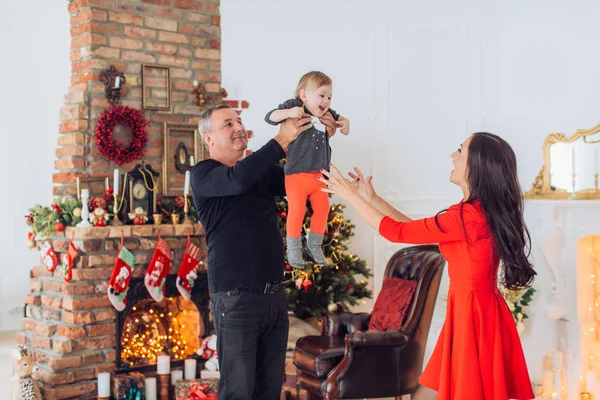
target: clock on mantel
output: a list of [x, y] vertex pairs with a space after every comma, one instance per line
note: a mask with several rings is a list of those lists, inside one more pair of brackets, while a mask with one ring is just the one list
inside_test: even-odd
[[154, 170], [150, 165], [143, 162], [128, 172], [127, 186], [124, 193], [127, 200], [127, 206], [122, 208], [123, 220], [131, 222], [127, 214], [132, 213], [138, 207], [142, 207], [146, 213], [150, 223], [153, 223], [153, 216], [157, 211], [156, 202], [157, 204], [158, 182], [158, 177], [160, 174]]

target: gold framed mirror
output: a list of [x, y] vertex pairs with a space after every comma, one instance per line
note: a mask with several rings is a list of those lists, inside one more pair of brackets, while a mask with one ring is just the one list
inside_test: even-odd
[[598, 186], [598, 179], [600, 171], [600, 124], [590, 130], [578, 130], [572, 135], [568, 137], [561, 133], [552, 133], [545, 138], [542, 148], [544, 161], [544, 165], [534, 181], [530, 190], [523, 195], [527, 199], [600, 199], [600, 193]]
[[149, 110], [167, 111], [171, 110], [171, 98], [170, 89], [171, 85], [170, 74], [170, 68], [165, 66], [149, 64], [142, 64], [142, 109]]

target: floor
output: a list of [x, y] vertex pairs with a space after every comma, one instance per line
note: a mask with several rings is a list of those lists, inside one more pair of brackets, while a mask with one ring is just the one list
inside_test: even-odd
[[12, 367], [11, 350], [16, 344], [16, 332], [0, 332], [0, 399], [10, 399], [11, 395], [10, 390], [11, 386], [9, 382], [12, 375]]

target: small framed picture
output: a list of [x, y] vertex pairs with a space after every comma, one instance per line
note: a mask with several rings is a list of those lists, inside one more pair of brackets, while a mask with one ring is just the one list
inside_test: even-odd
[[170, 68], [164, 66], [148, 64], [142, 64], [142, 108], [146, 110], [160, 110], [167, 111], [171, 109], [171, 104], [170, 89], [171, 85], [170, 78]]
[[163, 125], [163, 169], [162, 173], [163, 183], [163, 196], [178, 196], [183, 195], [184, 189], [186, 171], [191, 170], [194, 165], [208, 157], [208, 153], [203, 140], [199, 137], [197, 126], [189, 124], [182, 124], [165, 122]]

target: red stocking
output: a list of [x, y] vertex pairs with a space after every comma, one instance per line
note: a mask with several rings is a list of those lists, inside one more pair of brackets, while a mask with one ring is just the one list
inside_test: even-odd
[[111, 303], [117, 311], [122, 311], [125, 309], [127, 301], [127, 295], [129, 288], [131, 276], [131, 271], [135, 264], [135, 256], [125, 248], [123, 244], [124, 243], [123, 232], [121, 235], [121, 248], [117, 257], [113, 271], [107, 289], [109, 299]]
[[190, 236], [188, 232], [188, 242], [178, 274], [176, 285], [179, 292], [185, 300], [190, 300], [191, 296], [191, 292], [197, 277], [197, 266], [199, 265], [201, 257], [201, 250], [190, 241]]
[[59, 268], [63, 276], [63, 279], [67, 282], [71, 281], [72, 272], [71, 274], [73, 264], [76, 256], [77, 256], [78, 252], [74, 244], [73, 240], [74, 236], [74, 231], [73, 236], [70, 242], [68, 251], [63, 257], [61, 266]]
[[47, 270], [51, 272], [57, 267], [58, 260], [57, 256], [52, 247], [49, 241], [47, 241], [40, 247], [40, 254], [43, 261], [46, 266]]
[[164, 284], [170, 268], [171, 258], [171, 250], [168, 244], [161, 238], [159, 232], [157, 246], [151, 261], [148, 267], [144, 278], [144, 282], [147, 289], [152, 298], [157, 302], [163, 301], [165, 290]]

